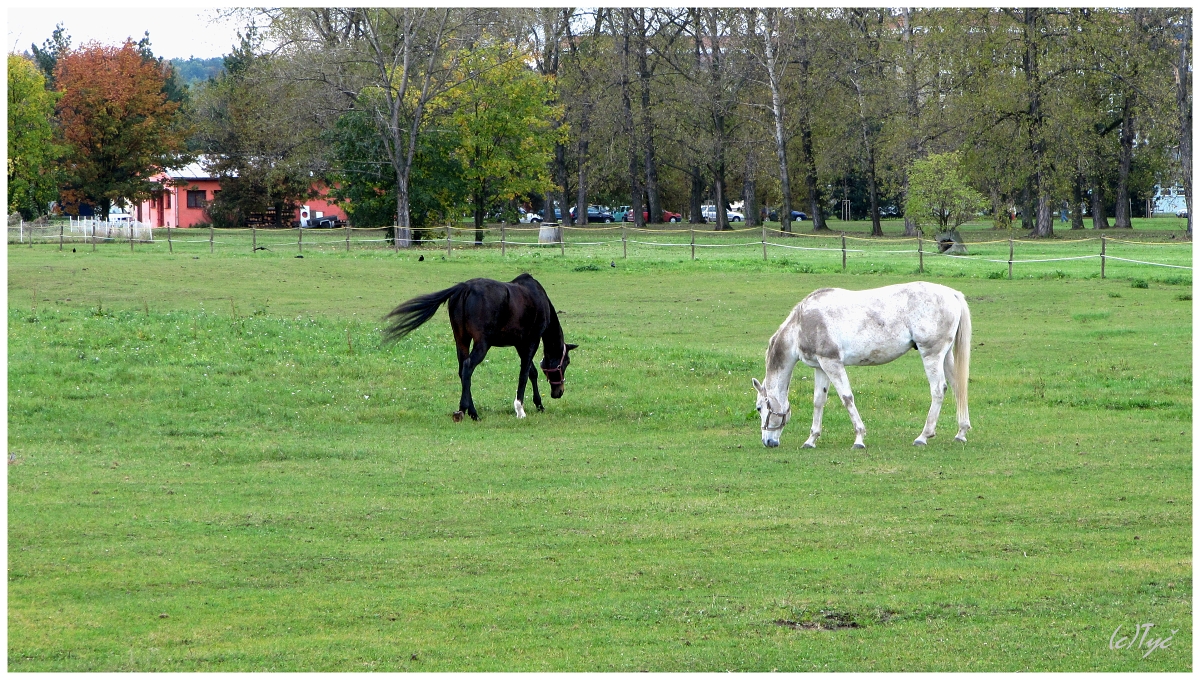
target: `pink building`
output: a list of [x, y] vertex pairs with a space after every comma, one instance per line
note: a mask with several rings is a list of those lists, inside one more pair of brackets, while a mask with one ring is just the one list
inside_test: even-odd
[[[220, 190], [220, 183], [217, 177], [203, 168], [199, 161], [181, 168], [168, 170], [154, 177], [156, 181], [167, 179], [180, 186], [169, 186], [161, 196], [144, 201], [133, 208], [131, 217], [140, 222], [148, 223], [155, 227], [177, 227], [186, 228], [212, 221], [207, 213], [207, 206]], [[299, 222], [307, 226], [309, 220], [323, 216], [333, 216], [344, 221], [348, 219], [344, 209], [323, 198], [307, 199], [285, 223], [290, 226]], [[317, 186], [319, 192], [323, 197], [329, 190], [323, 186]]]

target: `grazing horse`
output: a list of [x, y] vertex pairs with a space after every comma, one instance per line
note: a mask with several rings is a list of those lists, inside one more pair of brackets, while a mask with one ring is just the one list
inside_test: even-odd
[[472, 371], [482, 362], [491, 347], [515, 347], [521, 360], [521, 366], [514, 408], [517, 418], [526, 418], [523, 403], [527, 379], [532, 382], [534, 402], [538, 411], [544, 411], [538, 387], [533, 361], [539, 342], [543, 343], [542, 369], [551, 387], [551, 397], [557, 399], [563, 395], [565, 371], [570, 361], [568, 352], [578, 345], [565, 343], [557, 313], [540, 283], [526, 272], [508, 283], [482, 278], [472, 279], [443, 290], [410, 299], [392, 310], [385, 318], [394, 319], [384, 332], [385, 343], [398, 340], [430, 319], [443, 303], [447, 305], [456, 345], [462, 389], [458, 411], [452, 416], [455, 422], [461, 422], [464, 410], [475, 420], [479, 419], [470, 391]]
[[880, 365], [893, 361], [915, 347], [921, 355], [933, 399], [924, 428], [913, 445], [923, 445], [933, 437], [948, 383], [957, 403], [958, 440], [964, 442], [966, 433], [971, 428], [968, 410], [968, 382], [972, 326], [969, 308], [962, 292], [929, 282], [914, 282], [861, 291], [827, 288], [814, 291], [798, 304], [770, 340], [766, 355], [766, 375], [763, 382], [753, 379], [761, 421], [762, 443], [768, 447], [778, 447], [781, 431], [791, 417], [788, 390], [795, 364], [801, 362], [814, 368], [814, 412], [811, 432], [803, 447], [814, 448], [820, 435], [823, 411], [831, 382], [851, 416], [856, 435], [853, 448], [864, 448], [865, 427], [855, 405], [845, 365]]

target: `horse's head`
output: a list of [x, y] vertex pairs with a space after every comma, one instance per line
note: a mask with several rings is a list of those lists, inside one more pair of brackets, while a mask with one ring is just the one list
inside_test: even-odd
[[544, 354], [541, 364], [541, 368], [551, 387], [551, 397], [555, 399], [562, 398], [564, 391], [565, 372], [570, 362], [569, 352], [579, 346], [577, 344], [564, 344], [561, 360], [549, 360]]
[[790, 419], [791, 410], [786, 395], [772, 397], [767, 394], [767, 389], [755, 378], [751, 378], [757, 394], [756, 403], [756, 410], [760, 413], [762, 442], [764, 446], [773, 448], [779, 446], [781, 431]]

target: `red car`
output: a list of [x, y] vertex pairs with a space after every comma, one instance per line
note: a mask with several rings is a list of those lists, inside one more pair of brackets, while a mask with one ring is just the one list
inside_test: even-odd
[[[682, 214], [664, 210], [662, 212], [662, 218], [664, 222], [668, 222], [677, 223], [682, 221]], [[645, 209], [643, 212], [643, 218], [644, 222], [649, 222], [649, 213]], [[630, 212], [625, 212], [625, 221], [630, 221]]]

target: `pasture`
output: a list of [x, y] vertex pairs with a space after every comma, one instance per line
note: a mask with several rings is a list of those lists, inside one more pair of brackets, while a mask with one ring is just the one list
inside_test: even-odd
[[[914, 259], [815, 262], [804, 257], [665, 254], [621, 259], [619, 250], [539, 251], [353, 251], [179, 252], [102, 243], [98, 248], [8, 247], [8, 669], [12, 671], [554, 671], [1055, 670], [1185, 671], [1192, 669], [1192, 272], [1113, 265], [1100, 281], [1095, 259], [1028, 266], [1010, 281], [993, 275], [1002, 265], [964, 265], [930, 256], [924, 277], [965, 292], [974, 317], [970, 431], [967, 445], [956, 443], [949, 400], [929, 447], [911, 447], [929, 407], [928, 385], [914, 352], [886, 366], [849, 369], [869, 448], [855, 452], [847, 411], [831, 399], [818, 449], [801, 450], [811, 413], [811, 374], [798, 369], [791, 390], [794, 415], [777, 450], [761, 447], [751, 377], [762, 378], [765, 343], [795, 303], [817, 287], [867, 288], [916, 279]], [[380, 317], [401, 301], [478, 275], [507, 281], [523, 270], [539, 278], [559, 311], [573, 353], [564, 396], [519, 422], [511, 415], [518, 360], [511, 348], [493, 349], [472, 382], [481, 422], [451, 423], [460, 390], [445, 311], [391, 349], [379, 346]], [[1148, 622], [1171, 646], [1153, 651], [1110, 648], [1110, 635]]]

